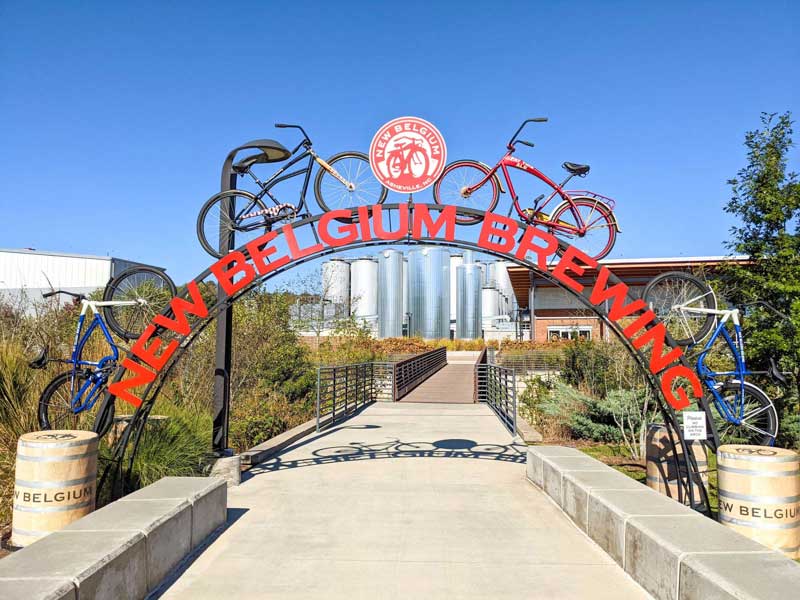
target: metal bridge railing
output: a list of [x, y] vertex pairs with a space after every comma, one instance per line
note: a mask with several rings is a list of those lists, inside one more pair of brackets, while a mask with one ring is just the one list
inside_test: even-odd
[[375, 400], [375, 387], [373, 383], [373, 363], [359, 363], [346, 365], [325, 367], [319, 367], [317, 373], [316, 429], [332, 424], [347, 417]]
[[337, 366], [317, 367], [316, 431], [347, 418], [368, 404], [377, 401], [397, 401], [446, 364], [446, 348], [440, 348], [397, 362], [368, 362]]
[[475, 394], [477, 401], [487, 403], [495, 412], [503, 424], [514, 436], [517, 432], [517, 412], [516, 389], [516, 378], [514, 370], [478, 360], [475, 366]]
[[442, 347], [412, 357], [394, 364], [395, 401], [401, 398], [441, 368], [447, 364], [446, 353], [446, 348]]

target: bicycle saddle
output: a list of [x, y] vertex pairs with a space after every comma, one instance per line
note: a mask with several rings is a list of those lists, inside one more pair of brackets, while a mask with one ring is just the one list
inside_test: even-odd
[[47, 348], [43, 346], [39, 351], [35, 357], [28, 363], [29, 368], [34, 369], [44, 369], [47, 364], [48, 360], [47, 353]]
[[285, 160], [291, 156], [291, 152], [280, 143], [274, 140], [264, 139], [257, 142], [257, 147], [259, 151], [255, 154], [243, 158], [233, 165], [233, 170], [238, 173], [244, 173], [251, 167], [256, 164], [278, 162]]
[[779, 369], [774, 358], [769, 358], [769, 367], [767, 371], [768, 376], [772, 379], [777, 383], [783, 387], [788, 387], [789, 383], [787, 379]]
[[586, 174], [590, 171], [590, 166], [581, 164], [568, 162], [564, 162], [562, 166], [566, 170], [573, 175], [582, 176]]

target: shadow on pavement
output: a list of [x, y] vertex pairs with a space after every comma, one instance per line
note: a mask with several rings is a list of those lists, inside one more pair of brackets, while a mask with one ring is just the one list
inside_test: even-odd
[[[283, 470], [338, 463], [365, 460], [409, 458], [447, 458], [488, 460], [524, 464], [526, 460], [524, 445], [480, 444], [473, 440], [456, 438], [439, 440], [432, 442], [410, 442], [397, 439], [385, 442], [366, 444], [352, 441], [349, 445], [333, 446], [313, 450], [310, 457], [288, 460], [279, 455], [249, 469], [250, 477], [261, 474]], [[359, 426], [353, 428], [369, 428], [370, 426]]]

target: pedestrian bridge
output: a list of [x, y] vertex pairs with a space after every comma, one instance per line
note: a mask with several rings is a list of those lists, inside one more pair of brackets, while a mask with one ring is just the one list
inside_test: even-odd
[[[794, 599], [800, 586], [800, 567], [791, 560], [646, 487], [571, 447], [524, 444], [517, 433], [513, 375], [509, 381], [501, 367], [475, 365], [475, 356], [434, 356], [423, 373], [410, 364], [393, 370], [387, 386], [367, 386], [359, 370], [347, 369], [329, 380], [335, 392], [351, 399], [342, 406], [334, 402], [320, 431], [307, 423], [299, 434], [288, 432], [248, 454], [252, 464], [239, 485], [226, 488], [222, 478], [167, 477], [108, 505], [0, 561], [0, 597], [15, 600], [60, 600], [165, 598], [169, 600], [337, 598], [423, 599], [490, 598], [707, 600]], [[369, 372], [380, 375], [382, 367], [376, 363]]]
[[[516, 443], [492, 410], [482, 404], [474, 404], [470, 404], [406, 402], [372, 404], [354, 417], [330, 429], [303, 438], [273, 458], [251, 469], [240, 486], [228, 489], [229, 525], [163, 592], [164, 599], [279, 598], [524, 598], [624, 599], [649, 597], [607, 554], [578, 529], [554, 502], [525, 478], [525, 447]], [[446, 366], [438, 377], [449, 376]]]

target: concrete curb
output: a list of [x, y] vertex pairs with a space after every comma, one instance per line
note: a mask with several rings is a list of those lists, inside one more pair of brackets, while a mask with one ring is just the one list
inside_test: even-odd
[[312, 419], [270, 439], [240, 454], [242, 467], [249, 468], [257, 464], [262, 462], [275, 455], [285, 448], [309, 434], [316, 431], [316, 419]]
[[800, 586], [800, 565], [782, 555], [735, 532], [677, 502], [666, 497], [573, 448], [554, 446], [528, 446], [526, 477], [555, 501], [577, 526], [594, 541], [638, 583], [658, 600], [702, 600], [785, 599], [795, 597]]
[[227, 516], [227, 487], [224, 480], [199, 477], [167, 477], [104, 507], [0, 561], [0, 597], [4, 600], [52, 600], [121, 599], [140, 600], [157, 587], [162, 579], [211, 534], [225, 523]]

